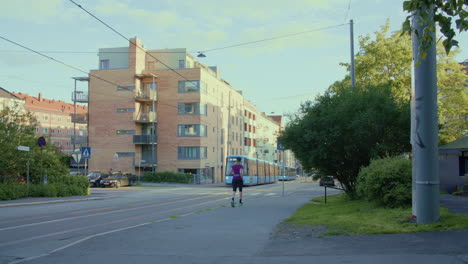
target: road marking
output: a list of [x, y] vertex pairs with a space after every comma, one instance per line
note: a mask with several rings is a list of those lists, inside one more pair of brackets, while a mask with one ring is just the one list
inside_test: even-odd
[[77, 214], [87, 212], [95, 211], [106, 210], [118, 208], [119, 207], [110, 207], [106, 208], [102, 208], [87, 210], [82, 211], [70, 212], [73, 214]]
[[275, 193], [267, 193], [269, 194], [265, 194], [265, 196], [272, 196], [277, 194]]
[[[170, 218], [165, 218], [151, 221], [135, 225], [117, 229], [112, 230], [96, 234], [88, 236], [71, 243], [42, 254], [35, 256], [33, 256], [19, 260], [13, 261], [8, 264], [15, 264], [24, 262], [40, 258], [45, 257], [73, 246], [93, 238], [113, 233], [126, 230], [137, 228], [143, 226], [170, 220], [177, 219], [169, 217]], [[211, 201], [201, 203], [195, 205], [198, 205], [215, 202], [222, 200], [226, 200], [228, 198], [224, 198]], [[164, 212], [172, 211], [180, 209], [193, 207], [194, 205], [182, 207], [166, 211]], [[197, 213], [198, 211], [193, 212], [189, 213], [179, 216], [184, 217]]]
[[[45, 224], [52, 223], [60, 222], [70, 220], [78, 219], [92, 216], [108, 214], [113, 213], [129, 211], [141, 209], [158, 206], [187, 201], [201, 199], [209, 197], [210, 196], [203, 196], [205, 197], [200, 197], [183, 200], [174, 201], [174, 202], [163, 203], [152, 205], [140, 207], [132, 208], [125, 209], [112, 211], [93, 214], [66, 218], [58, 219], [47, 221], [28, 224], [9, 227], [4, 228], [0, 228], [0, 231], [4, 231], [9, 230], [33, 226]], [[217, 195], [213, 195], [211, 196], [215, 196]]]
[[0, 222], [0, 224], [10, 223], [15, 222], [21, 222], [25, 221], [32, 220], [40, 219], [50, 217], [48, 216], [43, 216], [41, 217], [27, 218], [19, 220], [10, 221]]

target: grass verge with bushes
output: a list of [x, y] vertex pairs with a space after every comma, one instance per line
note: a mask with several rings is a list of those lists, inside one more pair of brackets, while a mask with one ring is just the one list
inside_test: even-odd
[[441, 207], [440, 214], [440, 221], [432, 224], [417, 225], [411, 217], [412, 213], [411, 208], [383, 208], [372, 202], [363, 200], [351, 200], [344, 194], [327, 197], [327, 204], [324, 203], [324, 197], [313, 198], [311, 202], [307, 203], [296, 211], [292, 216], [284, 221], [291, 224], [316, 226], [315, 225], [327, 226], [328, 231], [321, 236], [342, 235], [388, 234], [439, 231], [468, 228], [468, 215], [460, 215], [451, 213], [445, 208]]
[[29, 184], [29, 188], [25, 183], [9, 182], [0, 183], [0, 200], [11, 200], [29, 197], [56, 197], [79, 196], [89, 195], [89, 183], [86, 177], [82, 176], [75, 176], [68, 175], [64, 176], [51, 178], [50, 179], [48, 184], [32, 183]]

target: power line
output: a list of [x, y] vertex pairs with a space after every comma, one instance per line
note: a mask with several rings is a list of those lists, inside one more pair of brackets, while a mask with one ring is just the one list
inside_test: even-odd
[[204, 53], [212, 51], [230, 48], [246, 45], [273, 40], [290, 37], [293, 36], [319, 31], [335, 28], [349, 24], [350, 23], [345, 23], [337, 25], [315, 29], [299, 32], [280, 36], [276, 37], [268, 38], [254, 41], [241, 43], [233, 45], [218, 48], [214, 48], [205, 50], [199, 51], [199, 53]]
[[[128, 54], [135, 53], [137, 52], [121, 51], [102, 51], [98, 52], [94, 51], [40, 51], [38, 52], [44, 53], [71, 54], [87, 54], [100, 53], [107, 54], [105, 53], [113, 54], [126, 53]], [[179, 52], [173, 51], [175, 52], [155, 51], [150, 52], [153, 53], [163, 54], [176, 53], [188, 53], [186, 52]], [[0, 52], [6, 52], [4, 53], [11, 52], [11, 53], [18, 52], [26, 52], [28, 51], [16, 50], [0, 50]]]
[[184, 76], [154, 56], [150, 53], [149, 53], [144, 49], [136, 44], [137, 43], [132, 43], [129, 38], [126, 37], [115, 29], [93, 14], [74, 1], [72, 0], [68, 0], [71, 2], [100, 22], [108, 28], [129, 42], [135, 45], [135, 47], [136, 47], [144, 52], [151, 57], [165, 66], [165, 67], [174, 72], [181, 77], [187, 81], [192, 82], [199, 90], [201, 89], [198, 83], [196, 83], [188, 79]]

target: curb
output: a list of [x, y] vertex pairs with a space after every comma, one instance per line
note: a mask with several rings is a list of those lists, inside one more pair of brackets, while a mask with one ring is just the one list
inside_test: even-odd
[[39, 202], [19, 203], [15, 203], [0, 205], [0, 208], [8, 207], [27, 206], [37, 205], [48, 204], [60, 203], [73, 202], [87, 201], [94, 200], [102, 200], [117, 197], [115, 196], [111, 196], [113, 197], [109, 197], [89, 198], [78, 199], [68, 200], [61, 200], [45, 201]]

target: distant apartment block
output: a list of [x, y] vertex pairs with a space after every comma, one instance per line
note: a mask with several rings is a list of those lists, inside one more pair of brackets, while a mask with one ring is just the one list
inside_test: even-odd
[[205, 182], [222, 182], [224, 177], [226, 155], [246, 155], [272, 161], [278, 160], [276, 149], [276, 139], [279, 134], [280, 125], [260, 111], [243, 96], [241, 92], [222, 79], [217, 67], [208, 67], [198, 62], [184, 49], [144, 50], [140, 39], [130, 39], [129, 47], [99, 49], [99, 69], [91, 71], [89, 77], [89, 145], [92, 149], [92, 156], [89, 162], [89, 170], [117, 170], [135, 172], [139, 170], [175, 171], [196, 174]]
[[11, 109], [19, 108], [20, 109], [24, 109], [24, 101], [17, 97], [12, 93], [0, 87], [0, 111], [7, 107]]
[[76, 105], [76, 109], [74, 108], [74, 104], [67, 103], [59, 100], [54, 100], [43, 98], [40, 92], [37, 97], [22, 93], [12, 93], [24, 103], [24, 108], [32, 113], [36, 117], [38, 124], [36, 128], [36, 136], [50, 136], [50, 144], [54, 144], [65, 153], [70, 154], [74, 151], [73, 145], [83, 143], [84, 145], [87, 138], [87, 107], [82, 105]]

